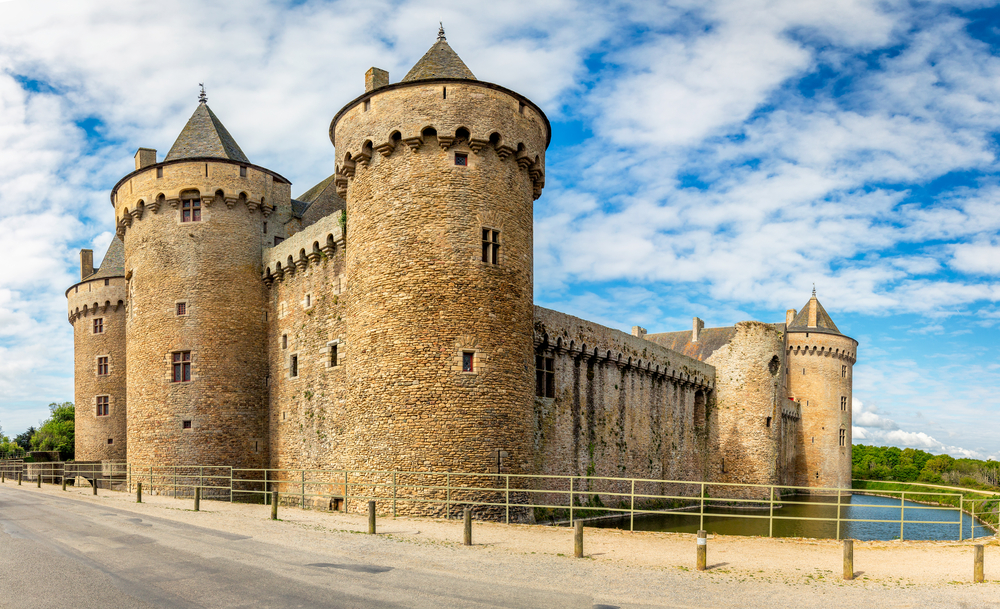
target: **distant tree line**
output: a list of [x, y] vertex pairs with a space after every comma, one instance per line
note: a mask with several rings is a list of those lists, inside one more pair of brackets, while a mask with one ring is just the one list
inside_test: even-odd
[[852, 476], [856, 479], [875, 480], [890, 480], [904, 482], [944, 483], [973, 488], [996, 487], [1000, 486], [1000, 462], [964, 458], [956, 459], [948, 455], [935, 455], [918, 449], [861, 445], [854, 445], [852, 450], [853, 458]]
[[0, 453], [7, 457], [14, 457], [21, 456], [27, 451], [58, 451], [62, 460], [72, 460], [74, 456], [75, 430], [75, 408], [73, 403], [65, 402], [61, 404], [53, 403], [49, 405], [50, 413], [49, 418], [42, 422], [38, 428], [31, 426], [24, 432], [17, 435], [12, 439], [5, 435], [0, 427]]

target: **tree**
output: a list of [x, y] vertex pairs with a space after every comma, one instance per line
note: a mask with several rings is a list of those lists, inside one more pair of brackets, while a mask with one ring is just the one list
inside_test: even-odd
[[31, 445], [31, 439], [33, 435], [38, 431], [33, 425], [24, 432], [14, 437], [14, 443], [23, 448], [29, 448]]
[[58, 451], [62, 460], [72, 459], [74, 455], [75, 408], [73, 403], [67, 402], [61, 404], [53, 403], [49, 405], [51, 415], [31, 437], [31, 445], [33, 450], [51, 451]]

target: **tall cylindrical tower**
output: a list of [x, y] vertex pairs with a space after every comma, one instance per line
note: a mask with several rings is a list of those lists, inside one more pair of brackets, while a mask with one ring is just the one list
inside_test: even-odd
[[136, 171], [121, 179], [112, 192], [119, 232], [124, 242], [126, 283], [128, 292], [127, 330], [128, 394], [128, 460], [135, 469], [155, 465], [224, 465], [238, 467], [265, 467], [267, 463], [266, 332], [264, 288], [261, 281], [261, 258], [268, 216], [274, 211], [290, 208], [289, 182], [273, 172], [251, 164], [203, 99], [163, 162], [157, 163], [155, 151], [141, 148], [136, 157]]
[[816, 487], [850, 489], [852, 465], [851, 447], [852, 397], [853, 365], [856, 361], [858, 341], [842, 334], [817, 299], [814, 291], [810, 300], [800, 312], [789, 311], [789, 317], [793, 318], [786, 328], [788, 395], [801, 403], [802, 446], [797, 458], [796, 475], [797, 485]]
[[74, 330], [75, 378], [75, 460], [80, 461], [123, 461], [126, 457], [126, 340], [125, 303], [126, 295], [123, 264], [123, 244], [116, 236], [103, 258], [100, 268], [94, 271], [92, 250], [81, 250], [81, 281], [67, 290], [69, 318]]
[[345, 106], [332, 121], [330, 133], [337, 150], [339, 187], [347, 201], [347, 272], [350, 277], [347, 339], [349, 388], [342, 446], [346, 467], [378, 469], [522, 473], [532, 464], [533, 345], [532, 270], [532, 207], [544, 184], [544, 156], [550, 135], [549, 123], [540, 109], [523, 96], [499, 86], [477, 80], [446, 42], [442, 31], [437, 42], [400, 83], [388, 84], [388, 74], [373, 68], [368, 75], [366, 92]]

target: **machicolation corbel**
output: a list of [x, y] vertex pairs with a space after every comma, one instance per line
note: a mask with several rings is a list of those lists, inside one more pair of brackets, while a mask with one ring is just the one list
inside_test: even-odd
[[403, 141], [409, 148], [412, 152], [416, 152], [420, 148], [423, 143], [423, 138], [419, 136], [413, 137], [404, 139]]
[[490, 142], [487, 140], [475, 138], [469, 139], [469, 145], [474, 153], [479, 154]]
[[451, 146], [454, 142], [456, 138], [452, 136], [438, 135], [438, 142], [441, 149], [447, 151]]
[[383, 157], [389, 157], [395, 149], [394, 143], [390, 141], [379, 145], [375, 147], [375, 150], [379, 152]]
[[505, 160], [512, 155], [516, 151], [511, 147], [504, 145], [500, 145], [496, 149], [498, 156], [501, 160]]

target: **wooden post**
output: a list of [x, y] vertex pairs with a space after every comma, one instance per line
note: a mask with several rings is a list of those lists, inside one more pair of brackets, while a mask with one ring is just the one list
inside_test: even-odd
[[200, 511], [200, 487], [195, 487], [194, 492], [194, 511]]
[[18, 481], [18, 485], [22, 485], [22, 473], [20, 472], [18, 472], [17, 481]]
[[372, 535], [376, 534], [376, 502], [372, 500], [368, 502], [368, 534]]
[[92, 494], [97, 497], [98, 491], [98, 481], [95, 473], [95, 478], [93, 479], [92, 486], [92, 490], [93, 488]]
[[583, 520], [577, 519], [574, 524], [575, 531], [574, 534], [574, 556], [577, 558], [583, 558], [584, 554], [583, 549]]
[[464, 523], [464, 545], [468, 546], [472, 546], [472, 510], [467, 507], [463, 509]]
[[271, 496], [271, 520], [277, 520], [278, 504], [278, 491], [272, 491]]
[[980, 544], [974, 545], [974, 577], [973, 579], [974, 583], [984, 583], [984, 546]]
[[142, 484], [143, 483], [139, 482], [137, 483], [136, 502], [138, 503], [142, 503]]
[[36, 477], [36, 483], [37, 488], [41, 488], [41, 482], [42, 478], [41, 471], [39, 471]]
[[843, 580], [854, 580], [853, 552], [853, 539], [845, 539], [843, 547]]
[[62, 490], [65, 491], [66, 489], [66, 481], [65, 472], [64, 475], [62, 477]]
[[697, 563], [696, 568], [700, 571], [705, 571], [707, 567], [707, 533], [704, 529], [697, 531]]

